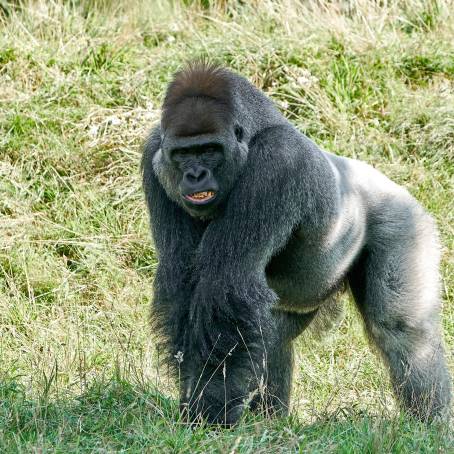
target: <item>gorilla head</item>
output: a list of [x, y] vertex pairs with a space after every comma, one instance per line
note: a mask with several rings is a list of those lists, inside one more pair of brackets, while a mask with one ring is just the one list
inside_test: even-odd
[[153, 159], [153, 167], [168, 196], [186, 210], [191, 216], [205, 218], [214, 217], [217, 210], [231, 190], [247, 158], [247, 146], [244, 140], [243, 128], [234, 122], [230, 79], [227, 71], [217, 67], [193, 66], [178, 73], [168, 88], [164, 103], [161, 124], [161, 145], [160, 150]]

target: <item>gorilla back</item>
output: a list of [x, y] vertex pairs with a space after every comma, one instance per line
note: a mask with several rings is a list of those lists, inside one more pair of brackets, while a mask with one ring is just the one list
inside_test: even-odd
[[448, 412], [451, 395], [451, 380], [445, 363], [439, 320], [439, 247], [434, 222], [406, 191], [364, 163], [326, 153], [298, 131], [281, 115], [270, 100], [244, 78], [215, 65], [196, 63], [177, 73], [167, 89], [160, 125], [152, 131], [146, 143], [142, 161], [143, 181], [159, 263], [154, 285], [152, 322], [159, 333], [165, 353], [179, 380], [181, 408], [192, 421], [205, 417], [210, 423], [235, 424], [245, 408], [270, 414], [286, 414], [289, 406], [293, 358], [293, 341], [306, 327], [336, 310], [335, 298], [343, 284], [349, 284], [371, 341], [376, 345], [390, 371], [394, 391], [404, 409], [424, 420]]

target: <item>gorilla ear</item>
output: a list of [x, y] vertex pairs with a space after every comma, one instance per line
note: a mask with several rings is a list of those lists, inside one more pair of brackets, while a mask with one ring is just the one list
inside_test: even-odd
[[243, 138], [244, 134], [244, 131], [242, 127], [238, 125], [235, 125], [234, 132], [236, 137], [239, 143], [240, 142], [241, 142]]

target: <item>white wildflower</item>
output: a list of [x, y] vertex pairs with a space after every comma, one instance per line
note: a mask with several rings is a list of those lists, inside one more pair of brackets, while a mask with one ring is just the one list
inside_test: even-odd
[[284, 100], [283, 100], [279, 102], [280, 106], [283, 110], [287, 110], [289, 106], [289, 105], [288, 101]]
[[312, 75], [309, 70], [305, 69], [300, 69], [299, 72], [298, 70], [299, 74], [296, 78], [296, 81], [298, 85], [308, 88], [312, 86], [318, 82], [318, 78]]
[[183, 354], [184, 356], [183, 352], [179, 351], [174, 356], [178, 363], [181, 364], [183, 361]]

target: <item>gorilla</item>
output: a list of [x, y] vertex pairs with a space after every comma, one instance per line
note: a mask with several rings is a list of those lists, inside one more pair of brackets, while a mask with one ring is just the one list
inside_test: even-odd
[[237, 422], [245, 409], [270, 415], [286, 415], [289, 409], [294, 341], [306, 327], [327, 325], [339, 315], [338, 296], [343, 289], [350, 288], [372, 344], [376, 346], [389, 370], [395, 395], [405, 410], [423, 420], [450, 413], [451, 381], [444, 357], [439, 318], [440, 310], [439, 243], [434, 221], [407, 191], [367, 164], [323, 151], [285, 119], [269, 98], [243, 77], [213, 63], [197, 62], [176, 73], [165, 94], [160, 124], [153, 129], [144, 146], [142, 165], [144, 190], [159, 262], [155, 278], [151, 320], [179, 386], [181, 410], [191, 422], [203, 421], [229, 426]]

